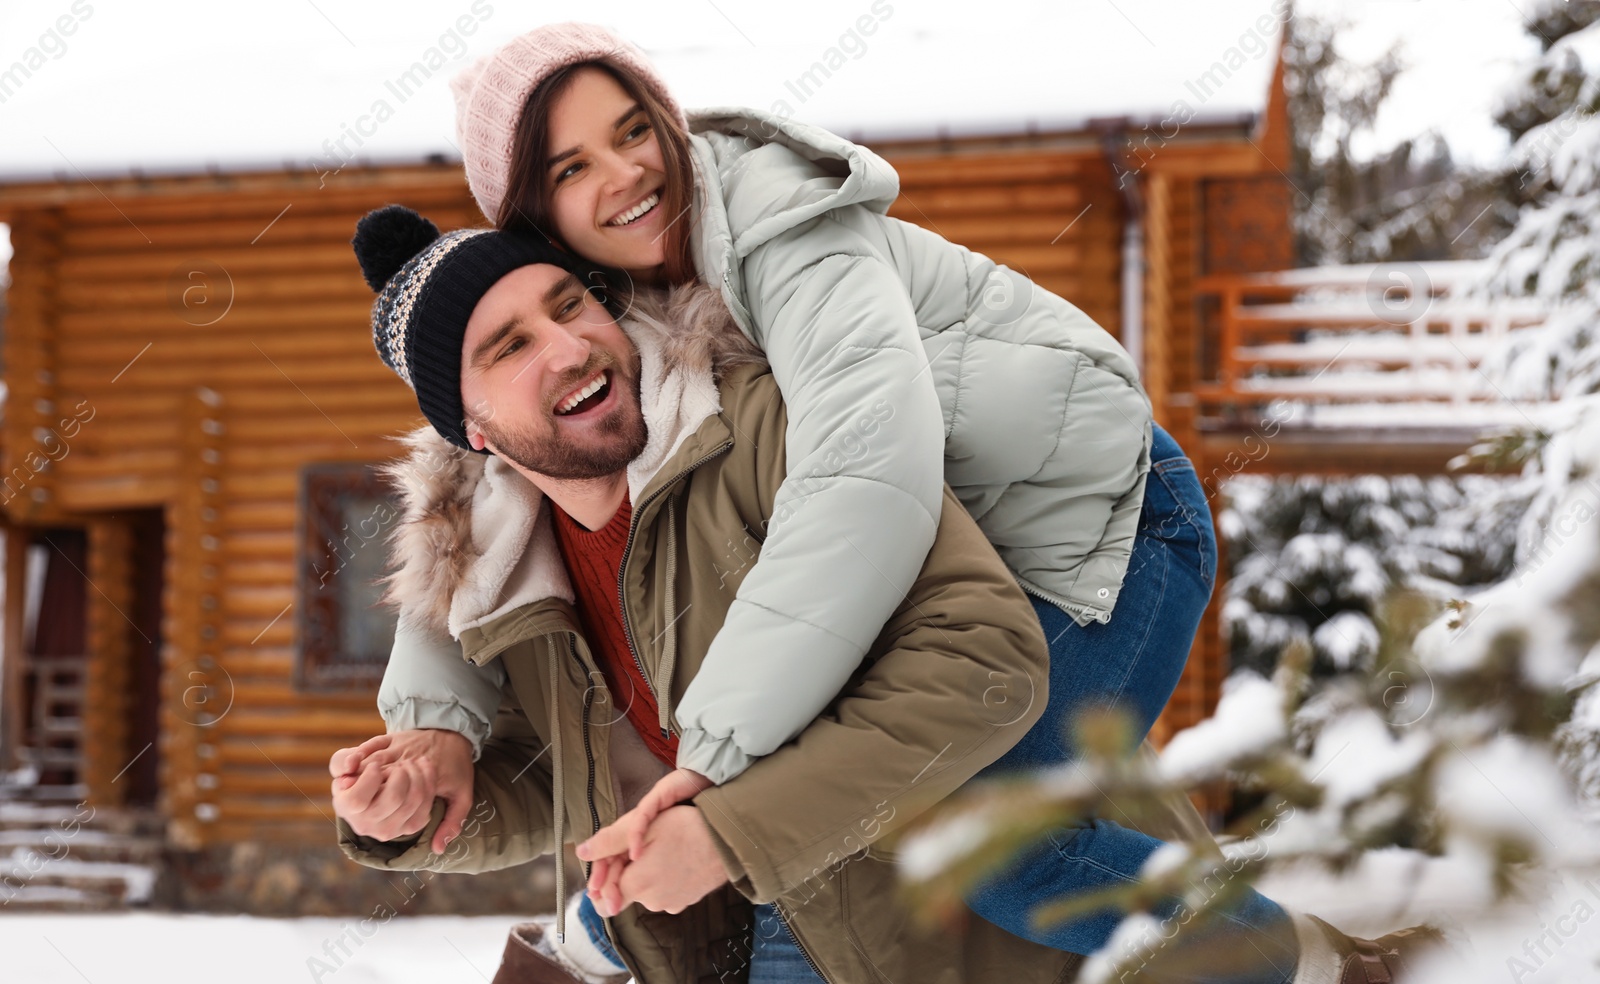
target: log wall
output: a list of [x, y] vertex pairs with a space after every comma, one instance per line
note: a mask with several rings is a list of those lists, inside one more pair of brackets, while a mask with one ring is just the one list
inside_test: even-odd
[[118, 803], [117, 773], [139, 750], [127, 741], [125, 685], [131, 579], [155, 573], [129, 570], [128, 536], [118, 512], [152, 507], [166, 510], [161, 769], [162, 809], [176, 844], [326, 839], [328, 822], [326, 761], [332, 750], [383, 730], [370, 692], [309, 693], [293, 687], [296, 499], [301, 467], [316, 461], [379, 461], [396, 453], [390, 438], [420, 419], [411, 391], [375, 358], [368, 324], [372, 298], [347, 242], [361, 213], [400, 199], [448, 229], [480, 221], [458, 169], [420, 167], [326, 188], [286, 180], [241, 182], [242, 187], [127, 189], [9, 213], [17, 255], [5, 343], [9, 398], [5, 429], [6, 471], [17, 488], [6, 507], [17, 522], [82, 522], [91, 532], [91, 697], [85, 732], [91, 799]]

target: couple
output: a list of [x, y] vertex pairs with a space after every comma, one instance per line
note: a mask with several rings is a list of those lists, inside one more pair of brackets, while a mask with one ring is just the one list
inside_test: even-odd
[[[1132, 878], [1162, 841], [1208, 836], [1185, 800], [1140, 831], [1098, 819], [1066, 827], [967, 899], [976, 917], [952, 933], [917, 927], [897, 896], [892, 857], [873, 844], [967, 781], [1071, 762], [1070, 718], [1087, 707], [1119, 705], [1147, 731], [1172, 692], [1212, 585], [1216, 556], [1205, 498], [1181, 449], [1155, 425], [1127, 353], [1077, 309], [976, 254], [883, 214], [897, 191], [894, 172], [871, 152], [814, 128], [744, 110], [698, 114], [693, 129], [640, 53], [601, 28], [567, 24], [536, 29], [457, 78], [458, 132], [473, 193], [499, 229], [446, 233], [397, 206], [364, 218], [354, 243], [375, 302], [375, 343], [430, 421], [393, 472], [406, 502], [390, 593], [402, 616], [379, 702], [390, 731], [331, 761], [342, 846], [358, 862], [395, 869], [488, 870], [562, 850], [569, 824], [580, 829], [589, 890], [568, 900], [559, 862], [554, 934], [521, 926], [508, 945], [503, 980], [776, 981], [1017, 981], [1062, 979], [1111, 936], [1115, 912], [1041, 930], [1028, 920], [1038, 902]], [[1419, 933], [1362, 942], [1248, 892], [1205, 934], [1242, 957], [1227, 967], [1172, 958], [1145, 971], [1161, 981], [1386, 981]], [[445, 855], [475, 802], [493, 811]]]

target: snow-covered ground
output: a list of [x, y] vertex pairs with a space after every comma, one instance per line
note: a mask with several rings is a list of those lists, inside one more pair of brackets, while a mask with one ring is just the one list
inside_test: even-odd
[[[1425, 921], [1441, 927], [1451, 936], [1452, 952], [1442, 955], [1420, 978], [1417, 984], [1590, 984], [1600, 980], [1600, 936], [1589, 923], [1600, 910], [1600, 878], [1571, 874], [1529, 892], [1526, 904], [1504, 907], [1490, 926], [1472, 916], [1480, 904], [1482, 873], [1466, 869], [1459, 859], [1431, 859], [1406, 851], [1389, 849], [1370, 852], [1342, 879], [1314, 870], [1277, 869], [1257, 883], [1258, 890], [1286, 907], [1318, 915], [1351, 935], [1372, 937]], [[1460, 929], [1460, 921], [1473, 923], [1470, 932]]]
[[[364, 927], [358, 919], [254, 917], [133, 913], [105, 915], [8, 915], [0, 921], [0, 952], [5, 954], [4, 980], [18, 984], [147, 984], [208, 984], [221, 980], [234, 984], [337, 981], [343, 984], [434, 984], [444, 981], [489, 981], [497, 969], [507, 930], [516, 917], [403, 917]], [[1291, 908], [1318, 914], [1352, 935], [1373, 936], [1430, 919], [1448, 928], [1475, 905], [1481, 878], [1452, 861], [1429, 859], [1402, 850], [1373, 851], [1342, 879], [1313, 868], [1275, 870], [1257, 885], [1264, 894]], [[1600, 909], [1600, 879], [1573, 878], [1510, 913], [1492, 929], [1476, 927], [1466, 939], [1456, 938], [1461, 958], [1483, 979], [1567, 983], [1600, 980], [1600, 936], [1584, 923]]]
[[6, 955], [0, 977], [10, 984], [208, 984], [283, 984], [298, 981], [336, 981], [340, 984], [434, 984], [491, 980], [498, 966], [512, 916], [470, 917], [396, 917], [387, 922], [329, 918], [278, 919], [253, 917], [147, 913], [7, 915], [0, 919], [0, 953]]

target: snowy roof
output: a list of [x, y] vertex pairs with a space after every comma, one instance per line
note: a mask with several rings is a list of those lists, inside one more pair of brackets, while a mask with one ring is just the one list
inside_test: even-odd
[[[6, 4], [0, 22], [8, 41], [0, 51], [0, 179], [75, 178], [108, 174], [318, 166], [326, 161], [457, 159], [448, 79], [471, 61], [542, 22], [549, 13], [481, 0], [428, 1], [308, 0], [302, 4], [203, 5], [187, 0], [157, 0], [136, 6], [23, 0]], [[1218, 0], [1203, 5], [1156, 0], [1062, 4], [1037, 0], [990, 0], [981, 5], [880, 0], [812, 0], [799, 18], [791, 7], [746, 0], [671, 6], [639, 0], [600, 0], [570, 13], [612, 27], [647, 50], [684, 106], [750, 104], [858, 137], [883, 138], [1075, 129], [1100, 116], [1160, 121], [1180, 107], [1198, 120], [1235, 120], [1265, 107], [1280, 27], [1269, 0]]]

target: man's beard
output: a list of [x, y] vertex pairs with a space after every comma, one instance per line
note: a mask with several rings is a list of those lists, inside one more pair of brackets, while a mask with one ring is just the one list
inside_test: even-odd
[[570, 440], [560, 427], [557, 418], [552, 419], [548, 436], [538, 439], [529, 434], [527, 428], [501, 428], [495, 420], [483, 421], [480, 426], [496, 452], [532, 472], [559, 480], [586, 480], [607, 477], [621, 471], [643, 451], [648, 439], [647, 427], [635, 399], [631, 406], [626, 399], [632, 381], [624, 379], [613, 365], [611, 387], [629, 387], [616, 393], [618, 405], [600, 422], [594, 437], [580, 445]]

